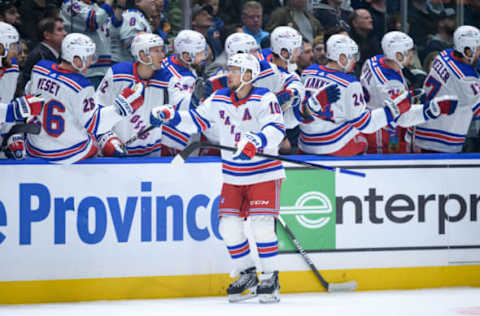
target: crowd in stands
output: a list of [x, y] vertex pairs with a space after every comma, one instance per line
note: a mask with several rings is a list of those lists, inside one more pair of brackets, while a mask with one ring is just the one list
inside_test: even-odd
[[[361, 77], [363, 65], [371, 58], [383, 54], [382, 39], [388, 32], [401, 30], [399, 1], [391, 0], [222, 0], [191, 0], [191, 29], [203, 35], [208, 49], [205, 60], [199, 63], [192, 61], [186, 63], [195, 75], [194, 82], [199, 87], [191, 86], [192, 104], [198, 105], [206, 96], [198, 91], [211, 76], [218, 74], [215, 64], [225, 65], [228, 55], [225, 45], [226, 39], [234, 33], [242, 32], [252, 36], [266, 60], [272, 63], [272, 52], [271, 33], [280, 26], [288, 26], [298, 31], [302, 38], [302, 51], [295, 61], [295, 67], [287, 69], [301, 77], [303, 71], [314, 64], [325, 65], [329, 62], [326, 47], [327, 40], [334, 34], [344, 34], [354, 40], [359, 49], [359, 58], [352, 71], [357, 78]], [[15, 27], [21, 38], [17, 59], [19, 71], [15, 97], [26, 95], [25, 88], [32, 75], [32, 69], [40, 60], [60, 61], [63, 39], [70, 33], [83, 33], [92, 39], [96, 46], [97, 61], [88, 68], [85, 75], [95, 89], [101, 89], [106, 75], [113, 65], [123, 62], [143, 62], [131, 52], [132, 42], [137, 34], [145, 32], [159, 35], [163, 42], [165, 57], [177, 54], [174, 43], [182, 29], [182, 9], [180, 0], [0, 0], [0, 20]], [[408, 0], [407, 33], [414, 41], [415, 50], [412, 62], [400, 71], [412, 89], [422, 88], [434, 61], [441, 51], [455, 47], [453, 36], [456, 29], [456, 2], [452, 0]], [[463, 148], [464, 152], [480, 152], [478, 123], [475, 114], [472, 121], [462, 123], [471, 126]], [[464, 1], [464, 25], [480, 27], [480, 1]], [[281, 153], [290, 154], [297, 152], [298, 127], [287, 132], [286, 142], [282, 144]], [[9, 132], [2, 129], [3, 137]], [[168, 68], [168, 63], [164, 61], [163, 66]], [[10, 100], [0, 100], [5, 104]]]

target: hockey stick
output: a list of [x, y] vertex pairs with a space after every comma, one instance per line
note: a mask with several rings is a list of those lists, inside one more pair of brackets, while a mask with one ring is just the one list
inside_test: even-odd
[[[186, 146], [179, 154], [178, 153], [172, 161], [173, 164], [182, 164], [190, 155], [193, 151], [200, 147], [208, 147], [220, 149], [235, 152], [237, 151], [237, 148], [216, 144], [204, 142], [194, 142]], [[301, 161], [280, 156], [271, 155], [257, 152], [255, 155], [260, 157], [292, 163], [331, 171], [335, 172], [337, 168], [318, 164], [310, 163], [305, 161]], [[366, 177], [365, 173], [354, 171], [348, 169], [338, 168], [340, 173], [348, 174], [353, 176]]]
[[139, 133], [128, 140], [126, 141], [125, 145], [128, 145], [132, 143], [150, 131], [156, 127], [152, 125], [151, 125], [145, 129], [144, 130], [139, 132]]
[[277, 220], [281, 225], [285, 231], [300, 253], [305, 261], [309, 266], [321, 283], [324, 288], [329, 292], [348, 291], [354, 291], [357, 287], [357, 281], [350, 281], [346, 282], [338, 283], [327, 282], [321, 275], [308, 254], [303, 248], [290, 229], [286, 224], [282, 218], [278, 215]]
[[32, 122], [28, 123], [25, 123], [14, 125], [3, 138], [3, 140], [1, 146], [0, 146], [2, 151], [6, 145], [7, 142], [10, 137], [15, 134], [39, 134], [41, 130], [40, 126]]

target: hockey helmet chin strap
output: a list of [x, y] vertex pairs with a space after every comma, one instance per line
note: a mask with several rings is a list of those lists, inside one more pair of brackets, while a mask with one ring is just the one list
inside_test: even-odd
[[246, 73], [247, 70], [245, 70], [241, 75], [240, 80], [240, 84], [238, 88], [236, 90], [235, 88], [235, 93], [238, 93], [244, 86], [253, 82], [254, 80], [252, 76], [252, 79], [248, 81], [244, 81], [243, 78]]

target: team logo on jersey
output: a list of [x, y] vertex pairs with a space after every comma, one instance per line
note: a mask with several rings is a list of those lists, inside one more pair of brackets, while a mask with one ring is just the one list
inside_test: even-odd
[[[298, 240], [302, 240], [302, 246], [306, 249], [312, 250], [331, 249], [335, 249], [336, 245], [335, 178], [335, 173], [321, 170], [292, 170], [286, 169], [287, 177], [282, 184], [280, 215], [294, 233]], [[280, 224], [277, 228], [279, 239], [279, 251], [291, 251], [296, 249], [293, 244], [283, 230]]]

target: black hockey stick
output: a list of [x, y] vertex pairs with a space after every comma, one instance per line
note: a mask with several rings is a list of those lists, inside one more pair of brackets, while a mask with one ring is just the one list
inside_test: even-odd
[[14, 125], [8, 132], [4, 137], [1, 146], [1, 151], [5, 147], [8, 140], [12, 135], [17, 134], [39, 134], [41, 130], [40, 126], [32, 122], [28, 123], [25, 123]]
[[141, 131], [136, 135], [131, 138], [125, 142], [125, 145], [128, 145], [132, 143], [156, 127], [152, 125], [151, 125], [145, 129], [142, 131]]
[[[220, 149], [229, 151], [233, 152], [237, 151], [237, 148], [216, 144], [205, 142], [193, 142], [186, 147], [178, 154], [175, 157], [171, 162], [175, 164], [180, 164], [184, 162], [186, 158], [188, 158], [193, 151], [201, 147], [208, 147]], [[255, 155], [260, 157], [292, 163], [331, 171], [336, 171], [336, 167], [327, 166], [288, 158], [281, 156], [271, 155], [257, 152]], [[338, 168], [339, 172], [350, 175], [362, 177], [366, 177], [365, 173], [354, 171], [348, 169]]]
[[279, 216], [277, 220], [281, 225], [302, 256], [305, 261], [309, 266], [321, 283], [324, 288], [329, 292], [346, 291], [354, 291], [357, 287], [357, 281], [350, 281], [346, 282], [338, 283], [327, 282], [321, 275], [308, 254], [303, 248], [290, 229], [286, 224], [283, 219]]

